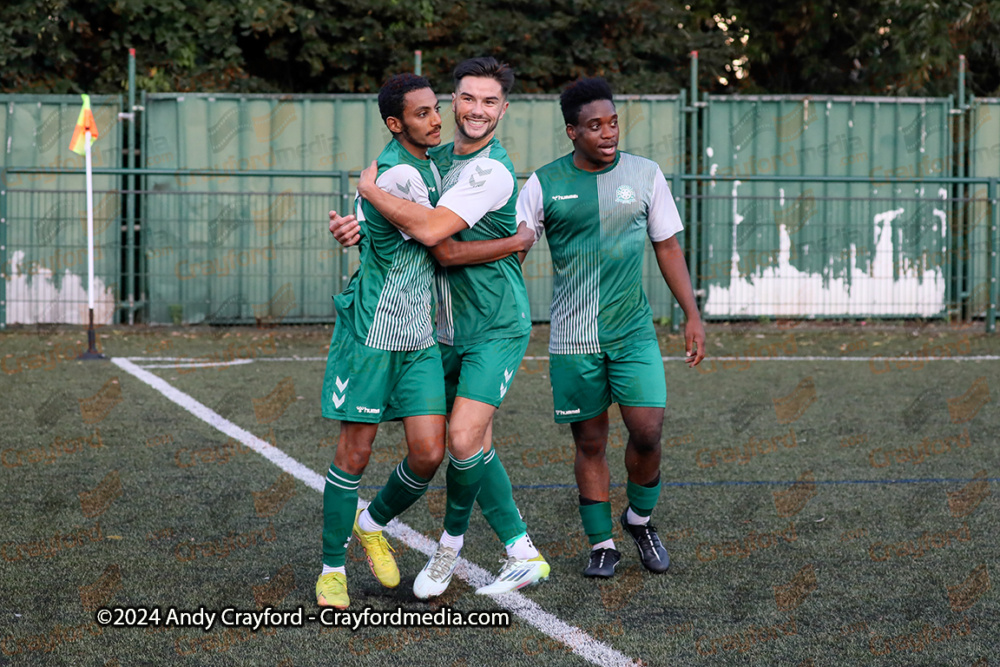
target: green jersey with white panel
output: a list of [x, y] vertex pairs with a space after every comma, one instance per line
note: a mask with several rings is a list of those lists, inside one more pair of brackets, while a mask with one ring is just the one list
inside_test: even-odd
[[642, 284], [646, 236], [655, 242], [668, 239], [683, 229], [676, 205], [659, 166], [651, 160], [619, 151], [613, 164], [599, 172], [589, 172], [574, 166], [572, 153], [538, 169], [525, 184], [518, 201], [517, 217], [535, 231], [536, 239], [546, 232], [551, 255], [553, 271], [553, 294], [551, 312], [550, 354], [591, 354], [621, 347], [630, 342], [656, 338], [651, 309]]
[[[531, 328], [529, 302], [521, 268], [515, 254], [490, 263], [438, 270], [436, 281], [438, 299], [437, 322], [438, 341], [450, 345], [472, 345], [485, 340], [519, 337], [529, 332]], [[451, 143], [432, 149], [429, 154], [443, 176], [439, 206], [447, 208], [461, 217], [470, 227], [455, 235], [460, 242], [506, 238], [516, 233], [518, 223], [516, 216], [517, 184], [514, 168], [505, 150], [494, 136], [486, 146], [470, 155], [455, 155]]]
[[[394, 227], [367, 200], [356, 198], [356, 216], [362, 229], [360, 248], [360, 266], [343, 292], [334, 298], [339, 320], [343, 322], [357, 339], [369, 347], [390, 351], [420, 350], [435, 344], [431, 315], [431, 284], [436, 264], [425, 247]], [[395, 139], [390, 141], [379, 156], [377, 185], [393, 195], [430, 207], [436, 205], [440, 188], [440, 175], [433, 161], [416, 159]]]

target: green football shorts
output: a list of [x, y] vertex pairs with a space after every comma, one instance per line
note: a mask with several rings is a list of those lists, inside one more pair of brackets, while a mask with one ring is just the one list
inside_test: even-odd
[[370, 347], [357, 340], [347, 327], [338, 318], [331, 341], [321, 397], [323, 417], [352, 422], [379, 423], [412, 416], [445, 414], [445, 397], [441, 355], [437, 344], [421, 350], [407, 351], [388, 351]]
[[554, 419], [557, 424], [583, 421], [601, 414], [613, 403], [634, 407], [666, 407], [666, 387], [663, 362], [656, 338], [629, 343], [620, 349], [591, 354], [551, 354], [550, 359], [550, 377], [554, 402]]
[[439, 344], [443, 364], [447, 409], [451, 413], [456, 396], [466, 398], [499, 407], [508, 390], [524, 356], [531, 333], [519, 337], [488, 340], [471, 346]]

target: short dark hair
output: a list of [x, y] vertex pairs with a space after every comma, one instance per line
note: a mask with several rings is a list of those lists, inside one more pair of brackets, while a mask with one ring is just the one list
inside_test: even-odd
[[384, 83], [379, 92], [378, 97], [379, 110], [384, 123], [390, 117], [395, 117], [402, 120], [405, 103], [405, 95], [412, 91], [431, 87], [429, 81], [425, 78], [412, 73], [401, 73], [391, 77]]
[[467, 76], [494, 78], [501, 86], [504, 98], [506, 98], [514, 84], [515, 79], [513, 71], [506, 63], [499, 63], [494, 57], [480, 57], [465, 60], [456, 67], [453, 74], [454, 84], [457, 89], [461, 80]]
[[567, 125], [578, 125], [581, 108], [591, 102], [601, 100], [608, 100], [613, 102], [613, 95], [611, 87], [603, 77], [580, 78], [562, 92], [560, 98], [560, 104], [564, 119]]

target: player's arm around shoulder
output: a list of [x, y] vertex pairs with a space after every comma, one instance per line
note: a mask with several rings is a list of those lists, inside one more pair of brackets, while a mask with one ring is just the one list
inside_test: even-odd
[[465, 221], [469, 228], [474, 227], [486, 214], [502, 209], [513, 197], [516, 187], [516, 183], [513, 174], [498, 160], [481, 157], [468, 161], [461, 169], [453, 183], [438, 201], [437, 207], [448, 209]]
[[[418, 170], [411, 165], [397, 164], [384, 171], [376, 180], [376, 184], [382, 191], [395, 195], [426, 207], [430, 208], [429, 191]], [[363, 232], [360, 222], [365, 219], [359, 194], [355, 199], [356, 214], [341, 217], [336, 211], [329, 211], [329, 229], [338, 243], [345, 247], [355, 246], [360, 240]], [[404, 238], [408, 238], [403, 232]]]
[[397, 196], [382, 189], [377, 182], [377, 166], [375, 162], [362, 172], [358, 187], [358, 192], [394, 226], [409, 237], [427, 246], [434, 246], [459, 231], [470, 226], [460, 217], [448, 209], [439, 207], [433, 209]]
[[445, 239], [437, 245], [427, 248], [441, 266], [463, 266], [483, 264], [499, 260], [516, 253], [522, 263], [524, 256], [535, 240], [534, 234], [525, 223], [521, 221], [515, 234], [505, 238], [491, 240], [469, 241], [463, 241], [452, 238]]

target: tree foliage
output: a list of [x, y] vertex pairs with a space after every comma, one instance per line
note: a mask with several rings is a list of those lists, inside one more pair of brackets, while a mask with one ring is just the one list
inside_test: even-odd
[[958, 2], [929, 2], [925, 0], [805, 0], [759, 3], [732, 0], [721, 4], [720, 13], [739, 17], [735, 26], [750, 33], [745, 54], [749, 63], [749, 76], [742, 88], [748, 92], [791, 93], [830, 93], [856, 95], [927, 96], [941, 97], [956, 93], [960, 54], [968, 57], [968, 90], [979, 96], [1000, 94], [1000, 1]]
[[423, 52], [423, 71], [440, 91], [448, 90], [452, 67], [466, 57], [489, 54], [513, 64], [519, 77], [515, 93], [555, 92], [580, 75], [604, 74], [621, 93], [675, 93], [688, 86], [690, 51], [699, 50], [701, 91], [717, 92], [942, 95], [954, 93], [959, 53], [968, 56], [970, 92], [981, 95], [1000, 93], [1000, 0], [937, 3], [914, 0], [776, 0], [764, 3], [741, 0], [637, 0], [615, 4], [593, 0], [370, 0], [364, 3], [328, 0], [10, 0], [0, 8], [0, 89], [7, 92], [70, 92], [115, 93], [125, 90], [128, 47], [136, 47], [139, 88], [151, 91], [207, 91], [313, 93], [374, 92], [389, 74], [412, 69], [415, 49]]

